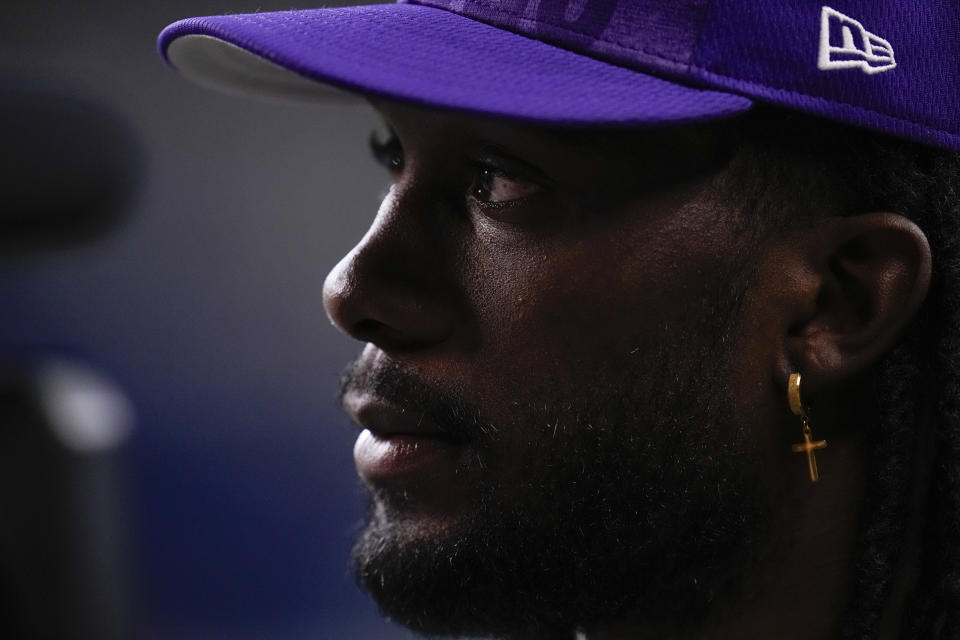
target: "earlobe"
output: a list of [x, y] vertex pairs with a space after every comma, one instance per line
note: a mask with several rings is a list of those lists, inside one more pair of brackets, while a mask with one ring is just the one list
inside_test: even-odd
[[931, 255], [928, 241], [922, 230], [903, 216], [891, 213], [873, 213], [849, 217], [829, 219], [806, 236], [812, 285], [807, 294], [811, 298], [802, 317], [796, 318], [791, 327], [788, 349], [790, 358], [803, 373], [806, 386], [811, 392], [841, 383], [869, 367], [894, 345], [904, 329], [914, 317], [928, 290], [931, 272]]

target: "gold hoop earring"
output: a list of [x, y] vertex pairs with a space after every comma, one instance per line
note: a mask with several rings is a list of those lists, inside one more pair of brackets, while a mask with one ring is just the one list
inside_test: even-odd
[[811, 429], [809, 423], [807, 410], [802, 401], [801, 394], [801, 375], [797, 373], [790, 373], [788, 381], [788, 402], [792, 413], [800, 418], [804, 439], [803, 443], [793, 445], [791, 450], [795, 453], [806, 453], [811, 481], [816, 482], [820, 479], [814, 450], [827, 448], [827, 441], [813, 441], [811, 437]]

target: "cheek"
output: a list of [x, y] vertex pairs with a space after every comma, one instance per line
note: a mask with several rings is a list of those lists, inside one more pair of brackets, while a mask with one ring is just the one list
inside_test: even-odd
[[540, 243], [535, 249], [477, 251], [474, 256], [475, 278], [469, 292], [478, 338], [475, 367], [492, 369], [498, 382], [514, 380], [513, 390], [519, 393], [539, 379], [558, 390], [614, 377], [640, 353], [682, 337], [683, 328], [696, 321], [707, 297], [716, 294], [712, 276], [717, 270], [718, 256], [710, 244], [693, 247], [672, 226], [642, 233], [607, 232]]
[[505, 467], [513, 470], [536, 466], [534, 461], [555, 438], [555, 429], [579, 429], [574, 420], [563, 420], [557, 427], [555, 415], [578, 416], [599, 410], [613, 398], [648, 394], [676, 377], [676, 356], [695, 357], [693, 348], [708, 344], [720, 324], [711, 313], [730, 286], [731, 257], [737, 254], [712, 215], [697, 211], [688, 216], [673, 210], [671, 214], [636, 216], [633, 227], [619, 220], [529, 242], [493, 243], [475, 237], [461, 252], [462, 291], [468, 304], [464, 335], [452, 374], [461, 381], [465, 392], [500, 429], [490, 457], [491, 468]]

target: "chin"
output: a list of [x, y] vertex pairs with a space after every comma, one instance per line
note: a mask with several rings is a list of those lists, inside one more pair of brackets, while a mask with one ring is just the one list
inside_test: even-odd
[[[655, 471], [666, 483], [659, 486], [653, 476], [634, 475], [635, 484], [624, 488], [621, 474], [588, 467], [575, 484], [583, 491], [565, 492], [559, 489], [574, 478], [560, 476], [555, 487], [526, 485], [525, 499], [516, 504], [513, 494], [508, 505], [493, 489], [484, 491], [470, 508], [453, 513], [434, 513], [398, 496], [374, 492], [365, 528], [354, 547], [353, 561], [357, 579], [390, 620], [427, 635], [486, 636], [529, 639], [569, 637], [576, 628], [598, 626], [615, 619], [638, 619], [656, 628], [675, 628], [679, 624], [695, 626], [708, 615], [718, 593], [734, 594], [746, 558], [753, 554], [766, 517], [756, 494], [747, 489], [757, 483], [716, 483], [716, 479], [702, 478], [709, 486], [695, 492], [682, 468]], [[678, 500], [699, 493], [703, 501]], [[728, 494], [717, 494], [717, 485], [732, 489]]]

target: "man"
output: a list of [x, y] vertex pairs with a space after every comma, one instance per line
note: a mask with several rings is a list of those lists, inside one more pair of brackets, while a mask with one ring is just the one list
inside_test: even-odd
[[358, 472], [372, 494], [369, 520], [355, 548], [356, 575], [389, 617], [424, 633], [525, 638], [960, 638], [960, 556], [954, 538], [960, 512], [960, 371], [958, 252], [960, 161], [956, 29], [960, 8], [944, 3], [845, 2], [834, 8], [808, 2], [527, 1], [432, 0], [410, 4], [186, 20], [161, 35], [161, 50], [175, 67], [206, 83], [285, 95], [319, 95], [321, 81], [367, 95], [384, 119], [386, 133], [372, 138], [372, 150], [391, 175], [392, 185], [369, 232], [329, 275], [323, 293], [329, 317], [343, 332], [367, 344], [343, 378], [342, 403], [361, 429], [354, 452]]

